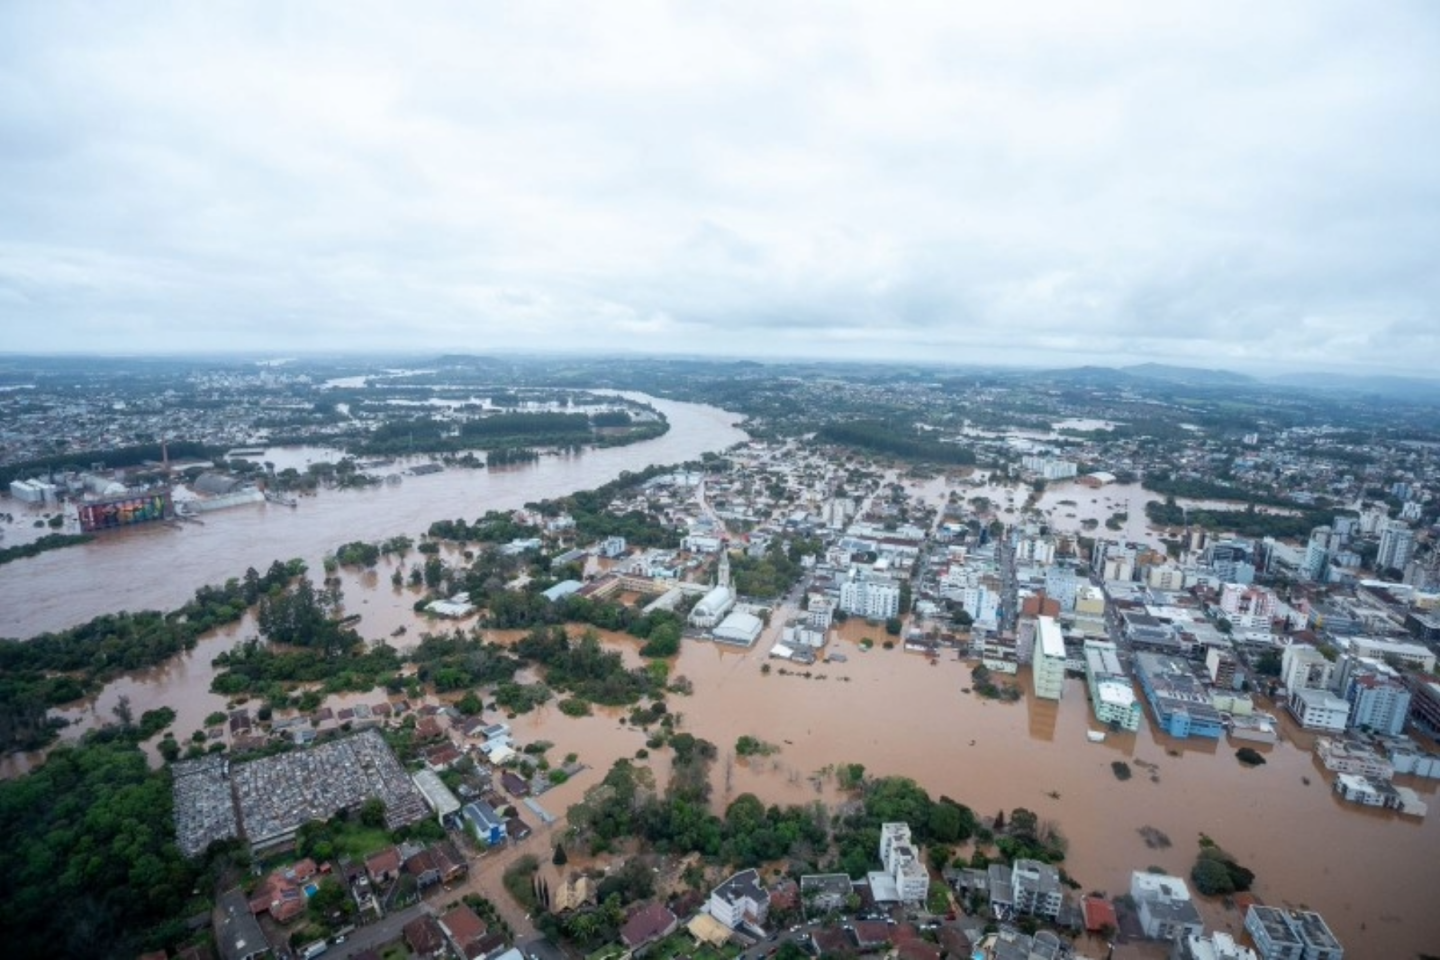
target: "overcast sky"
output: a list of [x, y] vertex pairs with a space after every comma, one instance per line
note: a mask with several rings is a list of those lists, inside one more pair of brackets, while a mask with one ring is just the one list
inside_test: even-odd
[[976, 3], [433, 3], [70, 3], [0, 2], [0, 351], [617, 350], [758, 356], [898, 358], [1034, 364], [1158, 361], [1243, 368], [1440, 371], [1440, 4], [1432, 2]]

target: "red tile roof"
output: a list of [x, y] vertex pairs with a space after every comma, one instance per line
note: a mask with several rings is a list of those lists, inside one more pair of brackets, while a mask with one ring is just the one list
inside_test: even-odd
[[1082, 902], [1086, 931], [1098, 931], [1107, 926], [1118, 927], [1118, 920], [1114, 909], [1110, 902], [1102, 898], [1096, 897], [1085, 897]]

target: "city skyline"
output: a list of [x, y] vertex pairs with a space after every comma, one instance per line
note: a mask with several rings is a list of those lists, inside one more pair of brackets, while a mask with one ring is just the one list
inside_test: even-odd
[[266, 3], [161, 10], [13, 4], [0, 11], [0, 348], [15, 353], [585, 352], [896, 361], [1035, 367], [1163, 363], [1256, 373], [1312, 370], [1428, 376], [1440, 360], [1440, 176], [1431, 160], [1440, 145], [1440, 16], [1419, 2], [1369, 12], [1340, 4], [1226, 4], [975, 7], [909, 5], [815, 11], [780, 4], [713, 12], [697, 6], [427, 8], [422, 18], [394, 3], [297, 7]]

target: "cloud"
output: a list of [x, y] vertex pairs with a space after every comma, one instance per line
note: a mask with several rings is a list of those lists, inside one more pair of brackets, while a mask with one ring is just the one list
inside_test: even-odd
[[1440, 19], [1427, 2], [1395, 3], [1378, 13], [1338, 3], [883, 4], [816, 8], [789, 4], [516, 5], [262, 2], [108, 9], [66, 3], [0, 6], [0, 313], [7, 349], [632, 349], [676, 352], [1054, 363], [1158, 359], [1245, 367], [1432, 371], [1440, 357], [1440, 167]]

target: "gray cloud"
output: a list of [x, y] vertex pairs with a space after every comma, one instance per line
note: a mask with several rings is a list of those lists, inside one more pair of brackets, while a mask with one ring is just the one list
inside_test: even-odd
[[816, 9], [795, 4], [522, 6], [261, 3], [115, 7], [14, 3], [0, 9], [0, 349], [603, 349], [1052, 363], [1158, 359], [1262, 369], [1268, 366], [1432, 372], [1440, 358], [1440, 17], [1429, 2], [1394, 3], [1379, 11], [1328, 2], [1040, 5], [882, 4]]

